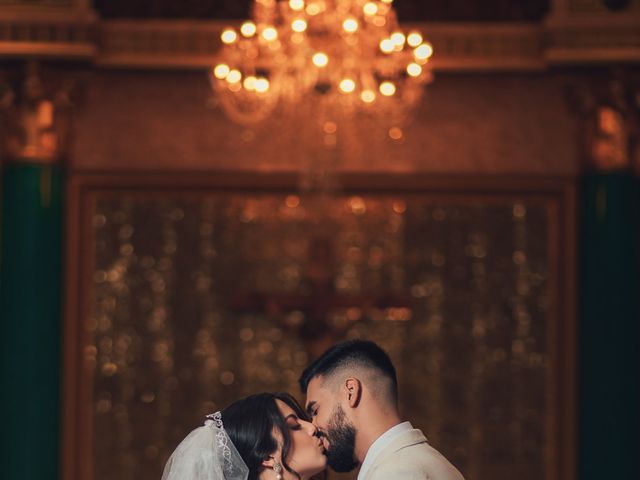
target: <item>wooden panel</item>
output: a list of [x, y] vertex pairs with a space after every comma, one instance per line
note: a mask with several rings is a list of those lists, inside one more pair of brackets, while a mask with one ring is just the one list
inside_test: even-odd
[[[429, 382], [410, 382], [408, 372], [402, 373], [406, 407], [417, 416], [413, 419], [449, 457], [462, 467], [469, 480], [476, 478], [512, 478], [516, 473], [522, 478], [528, 478], [526, 471], [534, 472], [537, 467], [543, 470], [534, 477], [549, 480], [575, 479], [574, 467], [575, 427], [575, 379], [574, 244], [574, 194], [571, 182], [561, 178], [541, 178], [535, 179], [499, 177], [479, 178], [460, 177], [354, 175], [343, 178], [345, 204], [351, 210], [337, 216], [330, 215], [331, 208], [323, 209], [324, 225], [342, 225], [342, 230], [351, 228], [355, 232], [383, 232], [387, 217], [401, 222], [403, 234], [383, 233], [385, 240], [378, 240], [384, 265], [405, 270], [410, 279], [403, 283], [392, 282], [386, 286], [401, 285], [395, 296], [401, 303], [404, 289], [411, 292], [412, 309], [419, 318], [426, 318], [424, 327], [433, 334], [439, 315], [445, 319], [446, 337], [434, 337], [424, 345], [431, 347], [422, 353], [415, 345], [410, 350], [413, 356], [425, 355], [425, 374], [435, 375], [431, 362], [439, 360], [431, 354], [453, 355], [442, 349], [443, 341], [456, 343], [455, 337], [461, 333], [456, 322], [466, 322], [470, 302], [480, 304], [480, 308], [494, 308], [502, 303], [524, 309], [533, 306], [534, 295], [528, 300], [524, 290], [506, 295], [498, 293], [479, 293], [455, 287], [457, 266], [462, 258], [472, 266], [475, 262], [490, 267], [489, 271], [505, 269], [504, 261], [499, 258], [503, 254], [510, 264], [513, 259], [514, 285], [524, 281], [522, 289], [526, 287], [527, 257], [531, 263], [531, 272], [543, 275], [542, 284], [530, 288], [539, 291], [543, 313], [531, 313], [531, 319], [544, 318], [542, 323], [535, 323], [543, 335], [545, 346], [539, 351], [530, 351], [535, 356], [526, 358], [528, 363], [542, 361], [545, 366], [545, 386], [526, 393], [531, 398], [544, 398], [542, 410], [528, 411], [532, 407], [519, 406], [523, 392], [486, 398], [490, 403], [478, 411], [490, 416], [491, 407], [506, 402], [514, 412], [524, 408], [530, 419], [540, 414], [547, 420], [542, 425], [544, 452], [536, 454], [526, 446], [520, 453], [521, 457], [505, 457], [512, 445], [504, 444], [499, 449], [491, 439], [510, 438], [527, 424], [515, 420], [521, 416], [497, 411], [493, 413], [499, 421], [492, 423], [478, 423], [465, 401], [458, 406], [451, 396], [458, 389], [481, 388], [473, 382], [442, 379], [437, 381], [442, 385], [441, 396], [427, 386]], [[262, 212], [279, 211], [269, 206], [274, 202], [282, 201], [289, 195], [295, 195], [295, 175], [256, 175], [219, 172], [215, 174], [164, 174], [160, 173], [139, 175], [125, 174], [92, 174], [72, 175], [69, 186], [69, 235], [67, 317], [65, 339], [67, 357], [65, 361], [65, 467], [64, 480], [97, 479], [105, 477], [93, 474], [99, 464], [92, 465], [92, 459], [103, 461], [115, 460], [114, 469], [122, 468], [107, 447], [100, 451], [94, 451], [94, 445], [110, 445], [97, 442], [95, 435], [100, 432], [101, 440], [107, 440], [109, 429], [101, 418], [109, 418], [111, 408], [116, 406], [113, 398], [101, 395], [110, 390], [108, 382], [115, 377], [111, 366], [107, 366], [107, 376], [101, 375], [99, 383], [95, 376], [105, 364], [101, 358], [109, 344], [102, 344], [94, 337], [96, 305], [105, 299], [104, 281], [112, 275], [111, 285], [126, 285], [115, 278], [123, 272], [106, 269], [119, 266], [111, 260], [132, 254], [134, 246], [137, 254], [151, 258], [154, 247], [143, 245], [151, 241], [149, 231], [158, 231], [158, 238], [165, 234], [152, 224], [162, 225], [165, 217], [169, 223], [182, 221], [179, 216], [171, 220], [174, 210], [195, 221], [193, 215], [206, 203], [216, 204], [214, 199], [236, 198], [245, 209], [252, 205], [251, 219]], [[214, 407], [209, 404], [194, 403], [191, 407], [179, 409], [187, 413], [167, 424], [171, 432], [163, 436], [164, 445], [142, 443], [131, 446], [122, 462], [131, 462], [138, 467], [118, 470], [140, 478], [155, 478], [159, 472], [154, 471], [162, 462], [173, 441], [192, 427], [201, 409]], [[383, 322], [384, 328], [378, 328], [375, 320], [362, 320], [362, 330], [355, 331], [389, 343], [387, 347], [400, 365], [408, 365], [398, 352], [403, 343], [391, 342], [394, 337], [397, 341], [400, 329], [407, 329], [411, 322]], [[490, 343], [481, 348], [472, 340], [459, 340], [474, 346], [471, 365], [484, 365], [495, 375], [506, 370], [491, 370], [489, 358], [498, 358], [494, 355], [507, 355], [509, 368], [524, 368], [524, 364], [518, 364], [516, 356], [532, 346], [523, 337], [521, 342], [515, 338], [514, 350], [501, 353], [497, 350], [486, 350]], [[419, 289], [434, 287], [428, 282], [437, 277], [453, 291], [458, 288], [457, 301], [445, 300], [441, 306], [436, 303], [415, 303], [421, 296]], [[219, 392], [220, 386], [207, 401], [224, 402], [246, 392], [242, 389], [258, 385], [265, 387], [264, 382], [252, 383], [238, 370], [235, 386], [227, 388], [226, 393]], [[244, 272], [255, 272], [258, 264], [270, 265], [266, 259], [257, 254], [241, 251], [241, 255], [228, 251], [226, 258], [242, 258]], [[259, 334], [261, 328], [254, 325], [269, 325], [276, 317], [264, 316], [257, 311], [251, 312], [237, 313], [246, 322], [249, 316], [251, 323], [241, 328], [252, 328], [255, 335]], [[170, 234], [168, 238], [178, 234], [180, 241], [195, 245], [196, 251], [201, 232], [211, 232], [208, 228], [197, 228], [197, 221], [184, 231]], [[144, 414], [145, 403], [155, 404], [157, 390], [149, 383], [148, 391], [143, 388], [136, 393], [142, 403], [132, 411], [141, 411], [132, 420], [135, 424]], [[481, 434], [486, 435], [483, 450], [478, 450], [469, 439], [469, 433], [458, 428], [461, 421], [470, 425], [482, 425]], [[459, 356], [449, 356], [447, 370], [457, 375], [464, 371], [468, 355], [463, 348]], [[446, 228], [437, 220], [442, 216], [461, 215], [469, 225], [476, 225], [470, 230], [457, 228], [453, 223]], [[439, 412], [432, 411], [428, 421], [422, 415], [426, 412], [423, 400], [428, 399], [426, 405], [437, 401], [448, 399]], [[111, 221], [112, 214], [123, 209], [132, 217], [120, 224], [103, 227]], [[513, 239], [514, 244], [492, 249], [488, 259], [485, 255], [486, 242], [497, 247], [502, 237]], [[526, 315], [511, 326], [523, 336], [528, 329]], [[414, 264], [391, 254], [394, 248], [399, 248], [410, 258], [425, 258]], [[233, 224], [224, 219], [225, 230], [232, 229], [240, 245], [244, 234]], [[445, 251], [420, 252], [432, 242], [446, 244]], [[270, 235], [284, 234], [292, 227], [279, 226], [276, 217]], [[234, 286], [248, 285], [241, 273], [231, 274]], [[134, 232], [148, 232], [142, 244], [130, 240]], [[503, 315], [487, 314], [487, 318], [500, 322], [510, 318], [509, 310]], [[301, 348], [306, 348], [304, 342], [300, 343], [291, 330], [285, 336]], [[455, 238], [461, 238], [459, 245], [467, 245], [471, 250], [463, 254], [459, 251]], [[396, 213], [381, 214], [383, 205], [393, 205]], [[293, 388], [281, 378], [270, 385]], [[280, 340], [272, 341], [272, 348], [287, 350]], [[494, 461], [493, 465], [482, 466], [478, 461], [491, 457]], [[367, 219], [369, 227], [353, 223], [357, 218]], [[276, 266], [261, 269], [268, 275], [278, 270]], [[531, 428], [525, 435], [517, 438], [536, 438]], [[115, 252], [116, 257], [99, 253], [105, 249]], [[356, 213], [364, 206], [371, 216]], [[103, 245], [110, 238], [117, 242], [110, 247]], [[153, 334], [140, 337], [141, 341], [152, 340]], [[171, 304], [174, 309], [184, 308], [180, 302]], [[267, 236], [261, 234], [262, 243], [268, 246]], [[178, 263], [185, 272], [190, 271], [186, 264]], [[105, 237], [102, 227], [114, 233]], [[477, 328], [488, 328], [480, 319]], [[511, 232], [505, 236], [499, 233], [504, 228]], [[285, 249], [287, 236], [279, 240]], [[536, 462], [537, 454], [542, 455], [542, 464]], [[523, 223], [527, 210], [532, 217]], [[536, 384], [535, 375], [530, 377], [532, 386]], [[505, 424], [513, 424], [512, 430], [505, 429]], [[526, 249], [526, 254], [517, 252], [520, 247]], [[506, 224], [496, 218], [511, 219]], [[233, 323], [232, 330], [238, 333], [238, 327]], [[421, 212], [426, 213], [431, 220], [423, 218]], [[210, 379], [217, 383], [218, 374]], [[353, 248], [362, 249], [363, 245], [354, 245]], [[432, 226], [425, 230], [425, 221]], [[144, 269], [158, 261], [159, 256]], [[184, 293], [180, 298], [187, 298], [190, 294]], [[146, 293], [135, 296], [141, 300]], [[518, 386], [513, 384], [514, 392], [518, 392]], [[138, 224], [142, 217], [149, 220]], [[151, 374], [140, 378], [155, 378]], [[171, 245], [167, 252], [176, 251]], [[150, 213], [141, 215], [145, 208]], [[101, 390], [96, 390], [96, 385], [102, 385]], [[443, 268], [441, 255], [447, 267]], [[127, 288], [136, 288], [133, 282]], [[189, 322], [184, 322], [184, 328], [188, 328]], [[145, 469], [136, 471], [143, 464]], [[225, 361], [221, 355], [217, 361]], [[470, 239], [465, 236], [474, 232]], [[302, 272], [309, 271], [308, 265]], [[507, 211], [507, 217], [500, 217]], [[281, 256], [287, 256], [283, 249]], [[111, 322], [115, 317], [105, 319]], [[334, 271], [330, 276], [339, 275]], [[177, 320], [169, 318], [169, 323]], [[417, 327], [422, 324], [413, 322]]]

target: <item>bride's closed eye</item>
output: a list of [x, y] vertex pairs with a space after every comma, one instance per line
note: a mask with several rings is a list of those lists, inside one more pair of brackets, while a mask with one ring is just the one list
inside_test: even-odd
[[302, 429], [302, 427], [298, 420], [297, 416], [291, 415], [287, 417], [287, 421], [288, 427], [292, 430], [296, 431]]

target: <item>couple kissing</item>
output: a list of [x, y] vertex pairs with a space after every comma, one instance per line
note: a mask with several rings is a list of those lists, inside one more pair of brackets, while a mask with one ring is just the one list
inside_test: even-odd
[[464, 480], [460, 472], [441, 454], [429, 444], [424, 434], [401, 418], [398, 407], [398, 387], [395, 369], [388, 355], [375, 343], [362, 340], [351, 340], [333, 346], [304, 370], [299, 380], [300, 386], [307, 399], [303, 409], [289, 393], [261, 393], [238, 400], [221, 411], [208, 416], [202, 426], [192, 431], [178, 446], [166, 464], [161, 480], [306, 480], [326, 477], [327, 466], [338, 472], [350, 472], [359, 467], [358, 480]]

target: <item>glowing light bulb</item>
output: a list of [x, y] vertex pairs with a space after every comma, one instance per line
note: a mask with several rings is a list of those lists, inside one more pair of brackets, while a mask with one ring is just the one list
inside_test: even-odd
[[387, 38], [388, 39], [383, 39], [380, 43], [380, 50], [385, 53], [392, 53], [395, 48], [395, 46], [392, 40]]
[[244, 23], [243, 23], [240, 29], [242, 35], [248, 38], [253, 36], [254, 35], [255, 35], [257, 29], [255, 24], [252, 22], [246, 22]]
[[216, 78], [221, 80], [226, 78], [230, 71], [230, 69], [228, 65], [224, 64], [218, 64], [214, 69], [214, 75]]
[[391, 127], [388, 132], [390, 138], [394, 140], [399, 140], [402, 138], [403, 134], [402, 130], [398, 127]]
[[406, 38], [404, 34], [400, 32], [395, 32], [391, 35], [390, 39], [393, 43], [394, 45], [398, 47], [402, 47], [404, 44], [406, 40]]
[[428, 43], [424, 43], [414, 49], [414, 54], [416, 58], [421, 60], [425, 60], [432, 56], [433, 52], [433, 50], [432, 46]]
[[381, 83], [379, 89], [381, 94], [388, 97], [394, 95], [396, 91], [396, 87], [395, 86], [392, 82], [386, 81]]
[[371, 16], [375, 15], [378, 11], [378, 7], [376, 3], [371, 2], [367, 2], [363, 7], [363, 11], [365, 15]]
[[416, 47], [420, 45], [423, 41], [423, 38], [421, 34], [417, 32], [411, 32], [407, 37], [407, 43], [412, 47]]
[[249, 76], [244, 79], [243, 84], [244, 88], [248, 91], [252, 91], [255, 89], [256, 77], [253, 76]]
[[236, 84], [240, 82], [242, 78], [240, 71], [234, 69], [230, 71], [226, 77], [227, 82], [231, 84]]
[[272, 41], [276, 40], [278, 36], [277, 31], [274, 27], [268, 27], [264, 29], [262, 33], [262, 37], [267, 41]]
[[357, 30], [359, 25], [358, 24], [357, 20], [353, 18], [348, 18], [346, 19], [345, 19], [342, 25], [344, 30], [349, 33], [353, 33]]
[[304, 1], [302, 0], [289, 0], [289, 5], [291, 9], [295, 11], [299, 11], [303, 9], [304, 7]]
[[292, 22], [291, 27], [293, 31], [299, 33], [304, 32], [307, 28], [307, 23], [305, 20], [301, 19], [297, 19]]
[[338, 128], [336, 123], [332, 121], [328, 121], [324, 123], [323, 127], [323, 131], [327, 134], [334, 134], [337, 132], [337, 128]]
[[408, 65], [406, 70], [409, 75], [413, 77], [419, 77], [423, 70], [421, 66], [416, 63], [412, 63]]
[[315, 16], [321, 12], [321, 9], [319, 5], [315, 3], [311, 3], [313, 4], [309, 4], [306, 8], [306, 13], [311, 16]]
[[385, 17], [381, 15], [376, 15], [373, 20], [373, 24], [378, 27], [382, 27], [386, 25], [386, 19]]
[[339, 89], [344, 93], [352, 93], [355, 89], [355, 85], [356, 87], [354, 80], [347, 78], [346, 78], [341, 81], [339, 85]]
[[268, 80], [266, 78], [260, 77], [255, 80], [254, 87], [255, 91], [259, 93], [265, 93], [269, 90], [270, 84]]
[[326, 66], [327, 65], [329, 60], [328, 56], [324, 53], [323, 52], [319, 52], [315, 54], [314, 54], [312, 58], [312, 61], [314, 65], [321, 68]]
[[237, 34], [234, 30], [230, 29], [226, 29], [221, 33], [221, 38], [222, 42], [226, 44], [230, 44], [234, 43], [237, 39]]
[[390, 4], [394, 1], [392, 0], [381, 0], [383, 4], [384, 3], [386, 4]]
[[362, 91], [360, 96], [362, 101], [366, 103], [371, 103], [375, 101], [376, 95], [374, 91], [372, 90], [367, 89]]

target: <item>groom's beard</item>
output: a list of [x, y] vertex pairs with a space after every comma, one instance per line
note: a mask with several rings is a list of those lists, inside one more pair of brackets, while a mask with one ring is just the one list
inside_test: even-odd
[[328, 426], [325, 434], [329, 442], [329, 447], [326, 452], [327, 462], [332, 469], [337, 472], [350, 472], [359, 465], [355, 457], [355, 444], [356, 432], [355, 427], [347, 422], [345, 412], [339, 404], [334, 410], [333, 417]]

